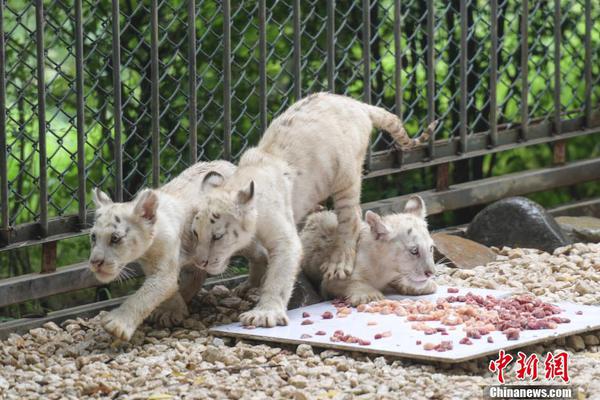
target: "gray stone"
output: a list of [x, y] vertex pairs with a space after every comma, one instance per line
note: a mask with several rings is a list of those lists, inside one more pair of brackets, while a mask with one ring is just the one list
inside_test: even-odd
[[559, 225], [571, 240], [578, 242], [600, 242], [600, 218], [585, 216], [574, 217], [572, 216], [563, 216], [555, 218]]
[[435, 245], [435, 254], [437, 262], [448, 263], [449, 266], [468, 269], [483, 265], [496, 260], [496, 255], [492, 250], [485, 246], [474, 241], [457, 236], [443, 233], [436, 233], [432, 235]]
[[322, 298], [303, 272], [299, 272], [295, 285], [292, 296], [288, 304], [288, 309], [292, 309], [306, 306], [318, 303], [323, 301]]
[[564, 246], [570, 243], [552, 216], [548, 214], [544, 208], [531, 200], [521, 197], [511, 197], [491, 204], [478, 213], [467, 229], [467, 238], [489, 246], [503, 247], [502, 246], [539, 249], [551, 253], [555, 248]]

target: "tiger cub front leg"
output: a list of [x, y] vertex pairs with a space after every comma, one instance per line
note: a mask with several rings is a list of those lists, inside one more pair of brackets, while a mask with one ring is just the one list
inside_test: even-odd
[[260, 293], [260, 298], [255, 308], [240, 315], [240, 320], [243, 325], [251, 325], [265, 327], [288, 324], [287, 307], [299, 269], [302, 256], [302, 246], [293, 221], [273, 225], [277, 228], [270, 231], [270, 237], [263, 241], [268, 254], [268, 264]]
[[338, 279], [346, 279], [352, 273], [354, 266], [356, 247], [360, 226], [360, 181], [350, 186], [333, 194], [334, 208], [338, 219], [337, 234], [333, 250], [328, 259], [321, 266], [321, 271], [325, 280]]

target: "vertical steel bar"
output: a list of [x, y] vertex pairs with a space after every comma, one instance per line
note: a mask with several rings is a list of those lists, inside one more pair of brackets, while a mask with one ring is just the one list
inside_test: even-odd
[[491, 50], [490, 67], [491, 71], [490, 76], [490, 111], [489, 118], [490, 130], [489, 143], [490, 147], [495, 147], [497, 143], [497, 85], [498, 63], [498, 0], [491, 0]]
[[123, 201], [123, 174], [122, 151], [122, 143], [121, 139], [122, 131], [122, 110], [121, 87], [121, 67], [120, 46], [120, 15], [119, 0], [112, 0], [112, 50], [113, 84], [114, 98], [113, 102], [114, 124], [114, 148], [115, 170], [115, 200], [119, 202]]
[[267, 84], [266, 61], [267, 54], [266, 39], [266, 27], [267, 23], [266, 16], [266, 0], [259, 0], [259, 107], [261, 136], [266, 131], [267, 127]]
[[6, 60], [5, 55], [4, 16], [4, 1], [0, 1], [0, 201], [1, 215], [0, 228], [7, 229], [9, 225], [8, 172], [7, 161], [7, 143], [6, 120], [6, 97], [5, 64]]
[[[434, 122], [435, 118], [435, 58], [434, 48], [435, 44], [434, 30], [435, 24], [435, 9], [434, 0], [427, 0], [427, 49], [426, 53], [427, 71], [427, 100], [428, 110], [427, 117], [428, 123]], [[434, 135], [432, 135], [428, 144], [428, 154], [430, 159], [435, 158], [434, 149]]]
[[190, 164], [193, 164], [197, 162], [197, 80], [196, 70], [197, 66], [196, 61], [196, 25], [195, 18], [196, 14], [195, 7], [195, 0], [188, 0], [188, 40], [189, 44], [188, 53], [189, 51], [188, 60], [189, 90], [188, 94], [189, 98], [189, 130]]
[[293, 7], [293, 50], [294, 90], [294, 94], [296, 101], [302, 97], [301, 88], [301, 22], [301, 15], [300, 0], [294, 0]]
[[160, 183], [160, 155], [159, 153], [160, 143], [159, 106], [160, 108], [159, 93], [159, 65], [158, 20], [158, 0], [152, 0], [151, 7], [151, 96], [151, 117], [152, 123], [151, 127], [152, 143], [152, 183], [153, 187], [158, 187]]
[[48, 206], [47, 183], [47, 164], [46, 141], [46, 127], [45, 108], [46, 104], [44, 67], [45, 59], [44, 36], [44, 15], [43, 0], [36, 0], [36, 52], [37, 72], [38, 122], [39, 167], [39, 183], [40, 193], [39, 200], [40, 218], [41, 234], [46, 237], [48, 224]]
[[528, 36], [528, 29], [529, 9], [528, 0], [522, 0], [522, 12], [520, 28], [521, 40], [521, 58], [520, 62], [521, 66], [521, 121], [520, 138], [523, 142], [527, 140], [529, 123], [529, 116], [528, 103], [529, 99], [528, 64], [529, 55]]
[[85, 157], [85, 139], [84, 86], [84, 77], [83, 60], [84, 56], [83, 49], [82, 4], [82, 0], [76, 0], [75, 5], [75, 24], [76, 66], [76, 90], [77, 142], [78, 191], [78, 209], [79, 223], [81, 227], [85, 227], [86, 223], [86, 180]]
[[335, 0], [328, 0], [327, 3], [327, 71], [328, 91], [334, 94], [335, 90]]
[[231, 23], [230, 0], [224, 0], [223, 3], [223, 54], [223, 67], [224, 79], [223, 83], [224, 95], [223, 105], [224, 111], [224, 136], [223, 140], [224, 148], [224, 152], [223, 157], [229, 161], [231, 158], [231, 132], [232, 128], [231, 115], [231, 34]]
[[560, 95], [561, 85], [560, 77], [561, 71], [560, 67], [561, 55], [561, 9], [560, 0], [555, 0], [554, 3], [554, 130], [554, 134], [561, 134], [561, 99]]
[[465, 154], [468, 150], [468, 144], [467, 127], [468, 123], [467, 118], [467, 101], [468, 97], [467, 88], [468, 49], [467, 43], [468, 29], [467, 0], [460, 1], [460, 24], [461, 28], [460, 45], [460, 93], [459, 118], [460, 150], [461, 154]]
[[394, 43], [395, 65], [394, 77], [396, 86], [395, 95], [396, 114], [402, 119], [403, 92], [401, 70], [402, 72], [402, 60], [401, 45], [402, 33], [401, 29], [402, 27], [401, 4], [401, 0], [395, 0], [394, 5]]
[[[363, 66], [363, 75], [364, 86], [363, 99], [366, 104], [371, 104], [371, 68], [370, 61], [371, 57], [370, 50], [370, 40], [371, 36], [370, 27], [370, 0], [362, 0], [362, 22], [363, 26], [362, 28]], [[371, 158], [372, 152], [371, 143], [369, 143], [366, 159], [366, 170], [371, 171]]]
[[591, 39], [592, 23], [591, 12], [592, 14], [591, 0], [585, 0], [585, 34], [584, 38], [585, 56], [584, 76], [585, 82], [585, 127], [590, 128], [592, 124], [592, 48]]

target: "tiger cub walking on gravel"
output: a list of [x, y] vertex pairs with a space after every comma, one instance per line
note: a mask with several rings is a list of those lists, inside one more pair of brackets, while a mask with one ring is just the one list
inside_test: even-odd
[[425, 204], [421, 197], [416, 195], [409, 198], [402, 213], [381, 216], [371, 211], [366, 211], [357, 242], [354, 269], [347, 279], [323, 279], [323, 274], [320, 268], [321, 261], [328, 256], [334, 243], [338, 222], [335, 214], [330, 211], [319, 212], [310, 215], [300, 235], [302, 242], [304, 254], [302, 262], [302, 270], [313, 284], [320, 288], [322, 296], [326, 298], [339, 297], [344, 298], [354, 306], [382, 299], [384, 293], [411, 295], [421, 295], [434, 293], [438, 287], [434, 281], [435, 265], [433, 254], [434, 244], [427, 227]]
[[[387, 131], [400, 146], [409, 148], [427, 141], [433, 129], [433, 124], [418, 139], [409, 138], [399, 118], [383, 109], [343, 96], [319, 92], [297, 102], [272, 122], [256, 148], [249, 149], [242, 157], [235, 173], [227, 181], [218, 173], [207, 173], [203, 183], [207, 194], [199, 200], [197, 213], [192, 224], [192, 231], [197, 240], [196, 257], [201, 267], [211, 274], [218, 274], [224, 271], [231, 256], [239, 249], [245, 247], [254, 239], [267, 250], [268, 258], [259, 301], [255, 308], [240, 315], [242, 324], [268, 327], [287, 324], [287, 306], [302, 257], [302, 245], [295, 225], [320, 202], [332, 196], [338, 221], [335, 241], [329, 259], [320, 266], [326, 278], [344, 278], [351, 273], [355, 256], [355, 245], [360, 227], [360, 208], [361, 174], [371, 132], [374, 127]], [[251, 277], [263, 273], [250, 270]]]
[[[149, 316], [164, 327], [180, 323], [189, 312], [184, 298], [193, 296], [203, 281], [204, 276], [197, 276], [178, 285], [178, 279], [181, 269], [187, 265], [193, 265], [194, 260], [190, 258], [193, 242], [190, 232], [191, 219], [195, 213], [194, 205], [202, 195], [201, 183], [207, 173], [214, 172], [226, 177], [233, 173], [235, 166], [227, 161], [197, 162], [161, 188], [143, 190], [130, 202], [113, 202], [108, 195], [98, 189], [93, 190], [93, 198], [96, 206], [95, 221], [90, 233], [91, 242], [90, 269], [100, 282], [107, 283], [129, 274], [125, 265], [134, 261], [140, 262], [146, 278], [143, 285], [120, 306], [104, 316], [102, 323], [107, 332], [122, 340], [129, 340], [139, 325]], [[206, 273], [195, 268], [190, 268], [196, 275]]]

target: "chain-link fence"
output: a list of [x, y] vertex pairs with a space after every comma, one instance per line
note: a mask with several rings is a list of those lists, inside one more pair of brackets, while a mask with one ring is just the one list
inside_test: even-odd
[[410, 134], [417, 134], [428, 121], [440, 119], [436, 141], [425, 148], [394, 158], [386, 133], [374, 135], [366, 172], [374, 174], [453, 161], [503, 149], [597, 132], [600, 91], [600, 7], [592, 0], [520, 1], [435, 0], [287, 1], [174, 0], [116, 1], [101, 0], [49, 1], [2, 0], [0, 36], [0, 248], [53, 235], [76, 233], [88, 223], [91, 188], [102, 187], [116, 199], [128, 200], [142, 187], [162, 184], [195, 161], [222, 158], [237, 160], [243, 151], [255, 144], [271, 119], [305, 94], [325, 90], [347, 94], [385, 107], [401, 115]]

